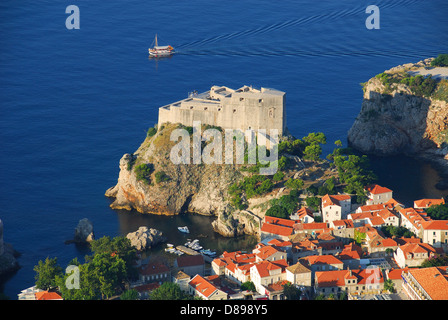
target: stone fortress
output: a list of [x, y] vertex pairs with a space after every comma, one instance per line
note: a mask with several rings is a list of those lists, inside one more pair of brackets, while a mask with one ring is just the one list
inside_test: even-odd
[[190, 93], [188, 98], [182, 100], [159, 108], [159, 115], [158, 124], [159, 128], [163, 123], [178, 123], [188, 126], [193, 126], [193, 121], [199, 121], [203, 124], [221, 127], [224, 129], [234, 129], [243, 131], [250, 130], [256, 131], [265, 129], [268, 136], [271, 129], [277, 129], [280, 137], [285, 133], [286, 129], [285, 93], [274, 89], [266, 88], [256, 89], [249, 86], [244, 86], [236, 90], [223, 86], [212, 86], [210, 90], [199, 94], [196, 92]]

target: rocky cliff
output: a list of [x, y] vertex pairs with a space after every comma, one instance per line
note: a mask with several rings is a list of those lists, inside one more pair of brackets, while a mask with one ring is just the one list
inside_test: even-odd
[[[371, 153], [383, 155], [404, 154], [426, 157], [436, 161], [443, 166], [448, 166], [447, 156], [448, 150], [448, 80], [442, 78], [448, 75], [448, 68], [430, 68], [431, 58], [415, 63], [411, 63], [392, 68], [362, 84], [364, 93], [361, 110], [348, 134], [348, 141], [350, 145], [364, 153]], [[429, 80], [427, 75], [433, 73]]]
[[[176, 124], [166, 124], [152, 136], [146, 138], [135, 153], [123, 155], [119, 163], [120, 170], [117, 184], [106, 191], [106, 196], [114, 199], [110, 206], [114, 209], [136, 210], [142, 213], [169, 215], [192, 212], [204, 215], [213, 215], [218, 218], [212, 223], [213, 229], [221, 235], [230, 237], [245, 234], [259, 234], [261, 223], [266, 208], [266, 204], [269, 200], [289, 193], [289, 190], [275, 186], [272, 191], [262, 196], [249, 199], [247, 210], [236, 210], [230, 203], [228, 191], [230, 185], [249, 175], [247, 171], [241, 170], [243, 165], [217, 164], [174, 164], [170, 159], [170, 151], [177, 142], [170, 141], [171, 132], [180, 126]], [[285, 175], [284, 181], [294, 175], [298, 177], [301, 171], [294, 169]], [[317, 168], [318, 174], [313, 179], [326, 174], [325, 168], [321, 169]], [[314, 169], [308, 168], [307, 174]], [[329, 165], [322, 162], [321, 166]]]

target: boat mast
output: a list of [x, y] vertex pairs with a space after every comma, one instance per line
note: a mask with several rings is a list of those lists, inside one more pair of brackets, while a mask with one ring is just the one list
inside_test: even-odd
[[156, 33], [155, 38], [155, 47], [157, 47], [158, 46], [157, 35]]

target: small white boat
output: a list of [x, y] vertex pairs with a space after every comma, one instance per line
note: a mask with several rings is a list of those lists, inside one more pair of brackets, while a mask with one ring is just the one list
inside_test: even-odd
[[155, 43], [154, 47], [148, 49], [148, 52], [150, 56], [155, 57], [164, 57], [172, 55], [174, 53], [174, 49], [173, 47], [169, 45], [167, 46], [160, 46], [158, 45], [157, 34], [155, 36], [154, 44]]
[[187, 226], [182, 226], [184, 227], [178, 227], [178, 230], [184, 233], [189, 233], [189, 230]]

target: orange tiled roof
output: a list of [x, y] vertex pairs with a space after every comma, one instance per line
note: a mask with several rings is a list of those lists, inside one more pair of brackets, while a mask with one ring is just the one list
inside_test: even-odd
[[383, 187], [377, 184], [374, 184], [369, 186], [365, 189], [369, 192], [373, 194], [380, 194], [392, 192], [389, 188]]
[[261, 229], [262, 232], [270, 233], [279, 235], [284, 236], [288, 236], [292, 234], [293, 234], [293, 229], [294, 228], [281, 225], [274, 224], [268, 223], [263, 223]]
[[212, 283], [208, 281], [200, 275], [196, 275], [189, 283], [189, 285], [193, 287], [197, 291], [199, 292], [206, 297], [208, 297], [212, 294], [217, 290], [218, 290]]
[[57, 293], [55, 292], [41, 291], [35, 293], [36, 300], [62, 300], [62, 297]]
[[284, 226], [289, 227], [293, 227], [293, 225], [297, 222], [293, 221], [295, 220], [285, 219], [269, 216], [265, 216], [265, 224], [272, 224]]
[[421, 286], [428, 295], [434, 300], [448, 300], [448, 280], [447, 269], [448, 267], [444, 266], [445, 267], [435, 267], [416, 269], [412, 268], [408, 271]]
[[330, 205], [335, 205], [340, 206], [340, 201], [346, 200], [350, 200], [351, 199], [350, 195], [332, 195], [326, 194], [326, 195], [322, 197], [322, 206], [325, 207], [329, 206]]
[[312, 255], [314, 256], [309, 256], [299, 259], [305, 261], [310, 265], [321, 264], [331, 265], [334, 264], [343, 264], [343, 262], [339, 260], [339, 259], [332, 255]]
[[253, 267], [255, 267], [260, 277], [266, 277], [270, 275], [270, 271], [275, 270], [281, 270], [283, 273], [288, 266], [288, 265], [285, 259], [280, 259], [282, 260], [270, 261], [264, 260], [254, 265]]
[[424, 230], [448, 230], [448, 220], [433, 220], [429, 221], [422, 221], [421, 224]]
[[442, 198], [440, 199], [422, 199], [414, 201], [414, 207], [422, 208], [426, 208], [432, 206], [432, 205], [436, 205], [445, 204], [445, 200]]

